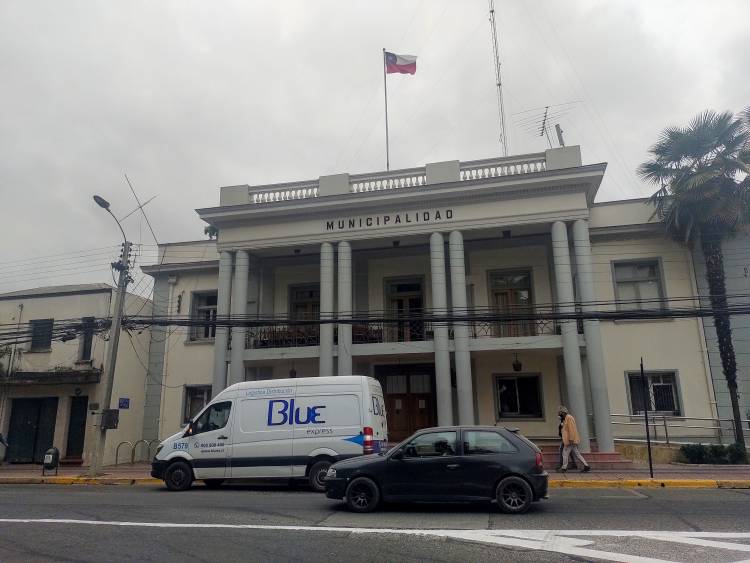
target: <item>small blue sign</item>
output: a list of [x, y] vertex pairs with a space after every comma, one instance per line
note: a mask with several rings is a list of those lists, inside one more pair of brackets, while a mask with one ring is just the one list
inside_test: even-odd
[[119, 398], [118, 404], [118, 408], [121, 409], [129, 409], [130, 402], [130, 398]]

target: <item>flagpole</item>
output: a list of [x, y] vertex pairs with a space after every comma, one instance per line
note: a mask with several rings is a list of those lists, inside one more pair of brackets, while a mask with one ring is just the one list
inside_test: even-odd
[[385, 127], [386, 149], [386, 159], [387, 171], [391, 170], [390, 169], [389, 156], [389, 141], [388, 118], [387, 91], [387, 87], [386, 58], [386, 51], [383, 47], [383, 64], [384, 86], [385, 114]]

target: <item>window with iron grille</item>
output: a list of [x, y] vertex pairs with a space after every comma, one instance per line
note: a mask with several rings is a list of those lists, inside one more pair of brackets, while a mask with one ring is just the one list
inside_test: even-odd
[[217, 291], [208, 292], [193, 293], [192, 298], [191, 319], [200, 321], [203, 323], [190, 328], [190, 340], [194, 341], [211, 339], [215, 338], [216, 328], [215, 322], [217, 313], [217, 300], [218, 296]]
[[[645, 404], [649, 412], [678, 416], [682, 416], [681, 403], [679, 397], [679, 391], [677, 383], [677, 377], [675, 372], [644, 372], [647, 402]], [[640, 372], [628, 372], [631, 414], [640, 415], [644, 413], [644, 392]]]
[[613, 271], [617, 306], [619, 310], [660, 309], [665, 307], [662, 276], [659, 261], [654, 259], [652, 260], [613, 262]]
[[47, 351], [51, 349], [53, 328], [54, 324], [54, 319], [39, 319], [30, 321], [31, 331], [31, 342], [30, 351]]
[[94, 331], [94, 327], [95, 317], [84, 317], [82, 320], [82, 335], [80, 343], [80, 355], [79, 360], [84, 361], [91, 359]]
[[496, 375], [495, 383], [496, 416], [498, 420], [505, 418], [543, 418], [541, 377], [537, 375], [526, 375], [512, 376]]
[[183, 412], [183, 422], [187, 423], [197, 414], [210, 402], [212, 394], [212, 387], [203, 385], [199, 386], [185, 386], [185, 398]]

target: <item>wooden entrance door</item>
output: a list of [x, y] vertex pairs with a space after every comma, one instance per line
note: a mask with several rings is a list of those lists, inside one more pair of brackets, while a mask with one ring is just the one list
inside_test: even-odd
[[88, 402], [88, 396], [81, 396], [77, 397], [72, 397], [71, 402], [67, 442], [65, 458], [69, 459], [82, 459], [86, 425]]
[[6, 460], [11, 463], [42, 463], [45, 451], [53, 445], [58, 400], [57, 396], [48, 398], [30, 399], [13, 399], [11, 405], [11, 416], [8, 437], [9, 444], [6, 454]]
[[418, 429], [434, 426], [436, 422], [436, 413], [434, 389], [434, 364], [415, 364], [414, 365], [376, 366], [376, 376], [380, 381], [385, 393], [386, 411], [388, 426], [388, 438], [390, 442], [397, 442], [406, 438]]

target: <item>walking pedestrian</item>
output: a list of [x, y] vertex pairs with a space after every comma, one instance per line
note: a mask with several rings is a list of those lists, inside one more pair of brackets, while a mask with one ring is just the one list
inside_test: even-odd
[[[558, 462], [556, 468], [559, 472], [563, 465], [563, 453], [565, 444], [562, 439], [562, 431], [565, 415], [559, 415], [558, 435], [560, 438], [559, 448], [558, 455]], [[576, 463], [574, 459], [573, 462], [570, 466], [571, 469], [577, 469]]]
[[560, 431], [563, 447], [560, 471], [564, 473], [567, 471], [567, 467], [570, 455], [573, 454], [584, 466], [581, 472], [584, 473], [590, 471], [590, 467], [580, 452], [578, 446], [580, 442], [580, 438], [574, 417], [570, 414], [565, 406], [560, 406], [558, 411], [561, 421]]

